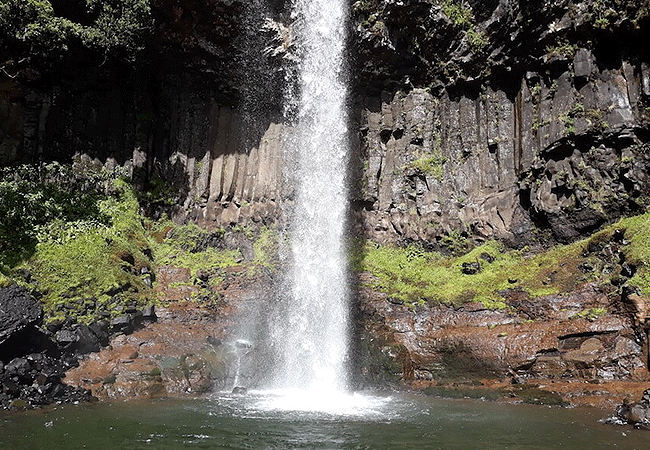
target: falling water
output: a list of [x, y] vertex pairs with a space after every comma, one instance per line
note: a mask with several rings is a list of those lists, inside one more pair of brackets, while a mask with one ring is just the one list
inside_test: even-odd
[[283, 387], [307, 389], [323, 393], [345, 390], [347, 382], [346, 365], [348, 341], [348, 291], [346, 277], [346, 254], [343, 238], [347, 209], [346, 171], [347, 167], [347, 121], [343, 55], [345, 47], [346, 8], [344, 0], [296, 0], [294, 7], [294, 23], [300, 61], [297, 75], [296, 130], [290, 144], [297, 159], [294, 176], [296, 183], [295, 206], [291, 228], [291, 244], [292, 266], [288, 291], [288, 305], [272, 334], [280, 348], [278, 378], [277, 384]]

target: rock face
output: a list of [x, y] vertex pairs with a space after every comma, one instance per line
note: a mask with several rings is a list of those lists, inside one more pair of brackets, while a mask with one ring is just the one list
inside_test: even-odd
[[277, 5], [270, 7], [268, 13], [253, 10], [259, 3], [223, 0], [173, 2], [165, 0], [151, 1], [153, 15], [159, 25], [151, 37], [150, 49], [133, 64], [112, 60], [105, 64], [95, 61], [92, 54], [79, 52], [70, 56], [74, 63], [54, 65], [48, 68], [29, 67], [11, 76], [0, 76], [0, 117], [3, 123], [0, 145], [0, 164], [32, 163], [45, 160], [76, 161], [83, 167], [89, 165], [132, 172], [137, 183], [144, 189], [162, 181], [171, 185], [167, 198], [154, 199], [163, 204], [174, 203], [171, 213], [180, 220], [191, 219], [210, 227], [252, 222], [272, 222], [276, 216], [282, 189], [282, 153], [280, 147], [284, 127], [280, 124], [283, 72], [272, 60], [256, 58], [274, 38], [272, 30], [262, 31], [266, 13], [272, 16]]
[[[520, 246], [535, 240], [532, 229], [550, 229], [554, 240], [568, 242], [620, 216], [642, 210], [648, 193], [647, 158], [650, 86], [650, 65], [644, 44], [648, 37], [648, 13], [638, 1], [619, 0], [621, 13], [614, 13], [595, 1], [423, 2], [419, 1], [383, 2], [371, 0], [351, 4], [353, 57], [351, 72], [354, 124], [359, 133], [353, 141], [353, 197], [357, 229], [376, 241], [417, 241], [431, 248], [452, 231], [479, 240], [496, 237]], [[156, 56], [135, 66], [88, 67], [72, 74], [60, 67], [49, 84], [4, 78], [0, 84], [0, 113], [5, 124], [0, 151], [2, 164], [77, 156], [112, 169], [125, 163], [145, 186], [163, 179], [173, 184], [174, 215], [180, 220], [192, 219], [207, 227], [275, 222], [284, 203], [292, 198], [284, 170], [291, 158], [282, 149], [288, 129], [283, 122], [282, 85], [291, 67], [291, 34], [283, 2], [259, 3], [217, 0], [178, 4], [161, 0], [151, 3], [158, 24], [151, 50]], [[627, 45], [613, 46], [612, 41], [624, 41]]]
[[61, 380], [64, 376], [64, 372], [74, 364], [75, 360], [71, 355], [59, 353], [56, 344], [50, 340], [48, 336], [39, 329], [43, 313], [40, 304], [23, 288], [16, 285], [0, 288], [0, 372], [0, 408], [19, 409], [59, 402], [89, 401], [91, 397], [89, 391], [62, 384]]
[[[596, 310], [610, 304], [608, 297], [595, 286], [587, 285], [568, 296], [558, 295], [537, 298], [533, 302], [523, 293], [505, 293], [508, 310], [488, 310], [480, 304], [471, 303], [461, 307], [441, 306], [417, 308], [415, 312], [405, 306], [392, 304], [385, 297], [364, 289], [361, 302], [362, 345], [372, 357], [362, 363], [362, 374], [371, 379], [393, 377], [409, 382], [451, 379], [466, 380], [486, 378], [501, 378], [514, 375], [523, 379], [544, 379], [627, 380], [646, 381], [650, 378], [646, 364], [646, 351], [633, 331], [631, 320], [614, 314], [604, 314], [597, 317], [583, 314], [584, 310]], [[381, 362], [396, 361], [386, 366]]]
[[[358, 220], [368, 237], [382, 242], [415, 241], [431, 246], [453, 230], [479, 241], [495, 237], [516, 244], [530, 242], [533, 227], [549, 228], [557, 241], [572, 241], [625, 214], [643, 211], [648, 192], [646, 131], [639, 103], [633, 108], [629, 102], [628, 91], [640, 95], [641, 82], [619, 83], [621, 71], [608, 71], [582, 87], [582, 92], [589, 93], [600, 90], [616, 90], [626, 102], [623, 112], [611, 107], [611, 98], [579, 94], [567, 70], [555, 92], [550, 92], [538, 76], [520, 80], [520, 88], [511, 93], [486, 87], [481, 95], [461, 94], [453, 99], [448, 92], [436, 98], [424, 89], [414, 89], [407, 93], [399, 92], [362, 109], [362, 166], [358, 196]], [[603, 128], [594, 134], [594, 117], [599, 117]], [[535, 85], [539, 89], [538, 98], [530, 93]]]
[[[357, 23], [353, 41], [359, 63], [355, 73], [360, 150], [358, 164], [357, 221], [372, 239], [382, 241], [417, 241], [431, 247], [452, 229], [476, 240], [496, 237], [518, 246], [535, 240], [530, 233], [534, 228], [549, 229], [556, 241], [569, 242], [622, 215], [642, 211], [648, 194], [647, 168], [649, 69], [647, 52], [634, 44], [648, 35], [648, 13], [636, 2], [625, 2], [626, 15], [607, 16], [594, 1], [526, 2], [371, 2], [356, 2], [353, 9]], [[630, 43], [623, 49], [607, 44], [613, 39]]]
[[41, 306], [25, 289], [15, 285], [0, 288], [0, 346], [11, 337], [27, 327], [39, 322], [43, 313]]
[[650, 390], [646, 390], [643, 394], [642, 399], [638, 402], [632, 403], [630, 404], [626, 403], [622, 405], [617, 409], [616, 416], [610, 420], [616, 423], [623, 423], [633, 425], [638, 428], [649, 429], [650, 425]]

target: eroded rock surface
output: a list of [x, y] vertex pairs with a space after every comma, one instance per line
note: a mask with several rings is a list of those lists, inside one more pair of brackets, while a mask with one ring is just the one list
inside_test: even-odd
[[[568, 403], [584, 402], [603, 406], [601, 401], [585, 399], [584, 383], [612, 384], [612, 394], [606, 386], [600, 386], [602, 399], [611, 407], [614, 403], [609, 396], [619, 400], [625, 398], [616, 385], [631, 382], [636, 390], [650, 382], [650, 374], [647, 367], [647, 348], [644, 337], [637, 333], [632, 315], [622, 311], [605, 313], [605, 308], [612, 309], [612, 300], [595, 285], [585, 284], [569, 295], [549, 295], [530, 300], [525, 293], [504, 293], [507, 310], [490, 310], [477, 303], [455, 306], [442, 305], [411, 308], [391, 302], [386, 296], [364, 288], [360, 300], [362, 330], [360, 347], [366, 352], [361, 362], [362, 379], [378, 381], [403, 381], [418, 387], [449, 383], [474, 383], [478, 380], [508, 380], [512, 383], [532, 383], [548, 385], [547, 390], [554, 391], [553, 383], [559, 383], [556, 388]], [[587, 311], [603, 311], [590, 316]], [[573, 383], [573, 390], [567, 383]]]

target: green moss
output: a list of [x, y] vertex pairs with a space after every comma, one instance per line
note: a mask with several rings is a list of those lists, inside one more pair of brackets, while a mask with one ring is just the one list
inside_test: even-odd
[[198, 271], [208, 269], [219, 269], [239, 265], [242, 260], [241, 252], [237, 250], [222, 250], [211, 247], [207, 247], [198, 252], [201, 241], [211, 233], [193, 223], [182, 225], [177, 225], [168, 220], [155, 224], [154, 233], [161, 229], [167, 229], [167, 236], [159, 242], [152, 242], [156, 266], [169, 265], [188, 269], [193, 277], [196, 277]]
[[[506, 308], [506, 304], [499, 292], [509, 288], [515, 288], [527, 291], [531, 297], [569, 292], [575, 289], [583, 282], [595, 281], [608, 286], [619, 274], [610, 271], [597, 254], [590, 254], [590, 248], [612, 241], [614, 234], [623, 230], [626, 242], [619, 246], [627, 263], [636, 268], [636, 273], [627, 281], [628, 285], [638, 288], [643, 296], [650, 297], [650, 213], [623, 219], [607, 227], [588, 238], [568, 245], [560, 245], [535, 255], [513, 250], [507, 251], [497, 242], [490, 241], [461, 256], [445, 257], [438, 253], [425, 251], [415, 246], [395, 247], [368, 242], [356, 244], [350, 266], [356, 271], [366, 271], [374, 275], [374, 287], [410, 306], [426, 303], [434, 304], [443, 303], [460, 304], [471, 301], [482, 302], [487, 308], [496, 309]], [[589, 308], [576, 315], [592, 320], [605, 314], [606, 310], [602, 308]], [[463, 263], [478, 263], [481, 271], [472, 275], [463, 274]], [[594, 269], [584, 274], [581, 269], [586, 264]]]
[[148, 241], [138, 213], [138, 203], [128, 183], [122, 180], [115, 180], [116, 195], [97, 201], [99, 210], [108, 219], [106, 224], [92, 220], [82, 220], [74, 221], [56, 220], [41, 226], [34, 255], [19, 267], [27, 269], [38, 283], [38, 289], [43, 295], [44, 308], [51, 321], [66, 315], [75, 315], [79, 321], [90, 322], [96, 318], [96, 313], [102, 310], [110, 310], [115, 304], [115, 294], [119, 292], [125, 302], [148, 303], [153, 300], [153, 294], [139, 277], [140, 268], [152, 266], [148, 256]]
[[276, 270], [277, 266], [278, 240], [277, 232], [273, 229], [267, 227], [263, 227], [253, 245], [254, 255], [253, 266], [255, 271], [260, 268], [264, 268], [272, 271]]
[[[576, 286], [577, 267], [581, 261], [582, 244], [578, 243], [567, 246], [560, 246], [547, 252], [529, 258], [517, 251], [505, 251], [498, 242], [490, 241], [459, 257], [444, 257], [437, 253], [423, 251], [415, 247], [398, 248], [367, 243], [352, 267], [370, 272], [376, 277], [376, 287], [394, 298], [402, 300], [412, 307], [422, 302], [461, 304], [470, 301], [482, 302], [487, 308], [502, 309], [506, 306], [499, 291], [515, 287], [528, 291], [532, 297], [567, 291]], [[480, 272], [473, 275], [462, 274], [463, 263], [480, 263]], [[487, 253], [491, 258], [484, 258]]]
[[606, 308], [588, 308], [577, 313], [574, 317], [579, 318], [583, 318], [592, 321], [600, 317], [604, 316], [607, 312]]
[[635, 274], [628, 282], [630, 285], [638, 287], [643, 295], [650, 298], [650, 212], [646, 214], [634, 217], [624, 219], [606, 229], [603, 233], [612, 233], [618, 229], [625, 230], [625, 238], [630, 244], [621, 246], [621, 250], [625, 256], [626, 262], [638, 268]]
[[14, 282], [9, 278], [4, 275], [5, 274], [0, 273], [0, 288], [3, 287], [5, 287], [10, 285]]

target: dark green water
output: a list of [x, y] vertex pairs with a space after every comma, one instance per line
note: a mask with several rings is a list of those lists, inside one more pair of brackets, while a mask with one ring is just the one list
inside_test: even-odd
[[168, 400], [58, 407], [52, 410], [0, 415], [0, 449], [119, 449], [124, 450], [147, 449], [329, 449], [333, 450], [410, 449], [644, 449], [650, 448], [650, 433], [598, 423], [601, 413], [591, 410], [563, 409], [524, 405], [509, 405], [477, 401], [445, 400], [399, 394], [388, 397], [364, 396], [360, 404], [342, 408], [342, 412], [290, 411], [285, 404], [270, 401], [268, 396], [237, 397], [222, 395], [209, 399], [189, 401]]

